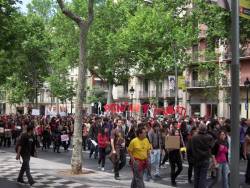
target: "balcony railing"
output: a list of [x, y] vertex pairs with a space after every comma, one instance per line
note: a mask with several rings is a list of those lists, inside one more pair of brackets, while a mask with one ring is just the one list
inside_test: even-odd
[[[209, 87], [213, 87], [217, 85], [219, 85], [214, 82], [216, 81], [200, 80], [192, 80], [194, 81], [189, 82], [191, 81], [186, 81], [186, 86], [189, 88], [200, 88]], [[225, 77], [221, 79], [220, 86], [224, 87], [228, 87], [231, 86], [231, 78], [229, 77]], [[244, 86], [244, 83], [246, 79], [246, 77], [241, 77], [239, 81], [239, 86]]]
[[199, 33], [199, 37], [200, 39], [205, 38], [207, 37], [207, 33], [206, 30], [201, 30]]
[[[240, 49], [240, 57], [243, 58], [241, 57], [246, 57], [250, 56], [250, 48], [246, 48], [244, 49]], [[225, 53], [223, 57], [224, 60], [228, 60], [232, 59], [232, 53], [229, 51]]]
[[165, 90], [163, 98], [164, 96], [164, 98], [175, 97], [175, 90], [173, 90], [167, 89], [169, 90]]
[[192, 60], [195, 61], [199, 62], [210, 61], [218, 60], [219, 59], [219, 55], [214, 52], [202, 51], [193, 51], [192, 54]]
[[[175, 95], [175, 91], [173, 90], [168, 90], [170, 89], [166, 90], [159, 91], [158, 96], [158, 97], [163, 98], [167, 98], [176, 96]], [[157, 91], [153, 90], [148, 92], [142, 91], [139, 92], [139, 97], [142, 98], [151, 98], [156, 97], [156, 92]]]
[[186, 81], [186, 86], [189, 88], [198, 88], [211, 87], [215, 86], [215, 81], [211, 80], [193, 80], [191, 81]]

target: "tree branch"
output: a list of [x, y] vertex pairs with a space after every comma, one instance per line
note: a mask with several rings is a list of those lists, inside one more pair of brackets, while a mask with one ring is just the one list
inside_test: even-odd
[[94, 0], [88, 0], [88, 26], [90, 26], [93, 21], [94, 17], [94, 13], [93, 9], [94, 5]]
[[94, 76], [98, 77], [99, 78], [103, 81], [106, 81], [93, 69], [89, 68], [90, 73]]
[[64, 15], [75, 21], [78, 25], [83, 21], [80, 17], [80, 16], [77, 15], [72, 12], [65, 7], [64, 0], [57, 0], [58, 3]]

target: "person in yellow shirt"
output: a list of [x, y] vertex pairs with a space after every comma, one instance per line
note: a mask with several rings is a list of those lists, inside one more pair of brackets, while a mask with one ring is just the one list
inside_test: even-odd
[[146, 131], [144, 127], [140, 128], [138, 128], [137, 133], [137, 137], [133, 139], [130, 143], [128, 147], [128, 152], [130, 156], [131, 160], [131, 165], [133, 174], [133, 178], [131, 184], [131, 188], [144, 188], [145, 186], [143, 180], [143, 174], [145, 169], [147, 169], [148, 165], [148, 159], [150, 155], [150, 151], [152, 147], [149, 141], [146, 137]]

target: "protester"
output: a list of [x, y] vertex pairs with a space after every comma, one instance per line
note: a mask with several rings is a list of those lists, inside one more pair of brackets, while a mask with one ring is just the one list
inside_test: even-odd
[[103, 171], [105, 170], [104, 166], [105, 168], [106, 151], [106, 147], [107, 148], [109, 143], [110, 143], [108, 135], [108, 129], [106, 128], [102, 128], [100, 132], [99, 134], [98, 132], [98, 142], [99, 154], [99, 158], [98, 163], [99, 167], [97, 168], [101, 168], [102, 172]]
[[50, 148], [51, 142], [51, 130], [49, 125], [45, 126], [45, 127], [42, 133], [42, 141], [43, 145], [42, 146], [42, 150], [46, 150], [45, 151]]
[[194, 126], [191, 130], [189, 140], [188, 138], [187, 148], [187, 152], [188, 168], [188, 181], [191, 185], [192, 181], [192, 174], [194, 166], [194, 158], [192, 148], [192, 137], [197, 134], [197, 128], [195, 127]]
[[99, 123], [98, 125], [97, 119], [93, 119], [92, 122], [91, 126], [89, 130], [89, 134], [90, 144], [91, 142], [90, 147], [90, 151], [89, 158], [91, 158], [94, 152], [94, 158], [97, 159], [98, 155], [98, 147], [97, 140], [98, 134], [100, 127], [98, 127]]
[[160, 157], [161, 153], [162, 139], [160, 131], [160, 126], [158, 122], [155, 122], [153, 125], [153, 126], [149, 132], [148, 133], [148, 137], [150, 142], [152, 146], [152, 149], [150, 154], [151, 164], [151, 171], [153, 166], [155, 170], [154, 178], [160, 178], [160, 169], [159, 171], [160, 163]]
[[244, 148], [244, 156], [247, 160], [247, 165], [245, 177], [245, 183], [249, 185], [250, 185], [250, 128], [248, 128], [246, 132]]
[[137, 130], [137, 137], [132, 140], [129, 145], [128, 150], [129, 155], [131, 160], [131, 166], [133, 174], [133, 178], [131, 184], [131, 188], [144, 188], [145, 186], [143, 180], [143, 176], [144, 172], [147, 168], [149, 155], [150, 153], [151, 146], [147, 138], [146, 137], [146, 132], [145, 128], [142, 127]]
[[111, 159], [113, 163], [114, 169], [114, 175], [116, 180], [120, 180], [119, 171], [125, 166], [126, 162], [126, 158], [125, 139], [125, 132], [123, 129], [124, 123], [122, 119], [118, 119], [117, 123], [117, 127], [113, 129], [112, 133], [111, 134], [111, 142], [112, 152]]
[[[163, 127], [161, 131], [162, 141], [162, 148], [161, 146], [162, 150], [161, 155], [160, 166], [161, 168], [165, 168], [166, 167], [165, 164], [167, 161], [169, 157], [168, 151], [165, 146], [165, 144], [166, 136], [168, 135], [168, 131], [167, 127]], [[164, 152], [164, 157], [163, 155]]]
[[242, 118], [240, 124], [240, 160], [242, 159], [246, 160], [246, 159], [243, 153], [244, 152], [243, 148], [245, 139], [246, 132], [248, 127], [246, 121], [246, 119]]
[[85, 118], [83, 124], [82, 128], [83, 132], [82, 133], [82, 140], [83, 150], [86, 151], [87, 146], [87, 142], [88, 136], [90, 125]]
[[30, 161], [30, 156], [35, 156], [35, 145], [34, 143], [35, 141], [33, 133], [34, 131], [34, 127], [30, 125], [27, 128], [27, 133], [23, 133], [17, 146], [17, 151], [16, 160], [20, 160], [20, 155], [22, 158], [22, 167], [21, 167], [17, 181], [17, 182], [21, 183], [25, 183], [23, 179], [23, 176], [25, 172], [28, 179], [29, 184], [32, 186], [35, 182], [32, 177], [30, 173], [30, 167], [29, 163]]
[[229, 188], [228, 176], [229, 172], [228, 155], [229, 145], [226, 138], [226, 132], [222, 130], [221, 130], [218, 135], [218, 138], [213, 148], [212, 149], [212, 154], [213, 166], [216, 170], [216, 177], [213, 181], [209, 186], [211, 188], [217, 183], [221, 180], [221, 175], [222, 177], [222, 187], [225, 188]]
[[207, 173], [209, 165], [210, 162], [209, 162], [211, 155], [211, 150], [213, 146], [213, 137], [207, 134], [207, 129], [206, 125], [202, 124], [201, 124], [197, 135], [193, 136], [192, 141], [192, 145], [191, 147], [194, 158], [194, 188], [199, 188], [208, 186], [207, 185]]
[[[177, 186], [176, 179], [181, 172], [183, 168], [182, 163], [182, 161], [180, 149], [170, 149], [168, 150], [169, 154], [169, 159], [171, 170], [171, 182], [172, 186]], [[171, 133], [170, 131], [170, 136], [179, 136], [180, 141], [180, 145], [181, 143], [181, 139], [179, 130], [175, 129], [172, 129]], [[176, 169], [177, 166], [177, 171]], [[179, 146], [181, 147], [181, 145]]]

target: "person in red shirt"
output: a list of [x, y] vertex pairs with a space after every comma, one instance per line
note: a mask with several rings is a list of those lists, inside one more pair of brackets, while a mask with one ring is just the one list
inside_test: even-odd
[[[102, 128], [100, 132], [98, 134], [97, 141], [98, 139], [99, 154], [99, 158], [98, 163], [99, 167], [97, 168], [101, 168], [102, 171], [104, 171], [105, 162], [106, 156], [106, 148], [110, 142], [109, 143], [108, 133], [108, 129], [106, 128]], [[102, 162], [102, 166], [101, 164]]]

